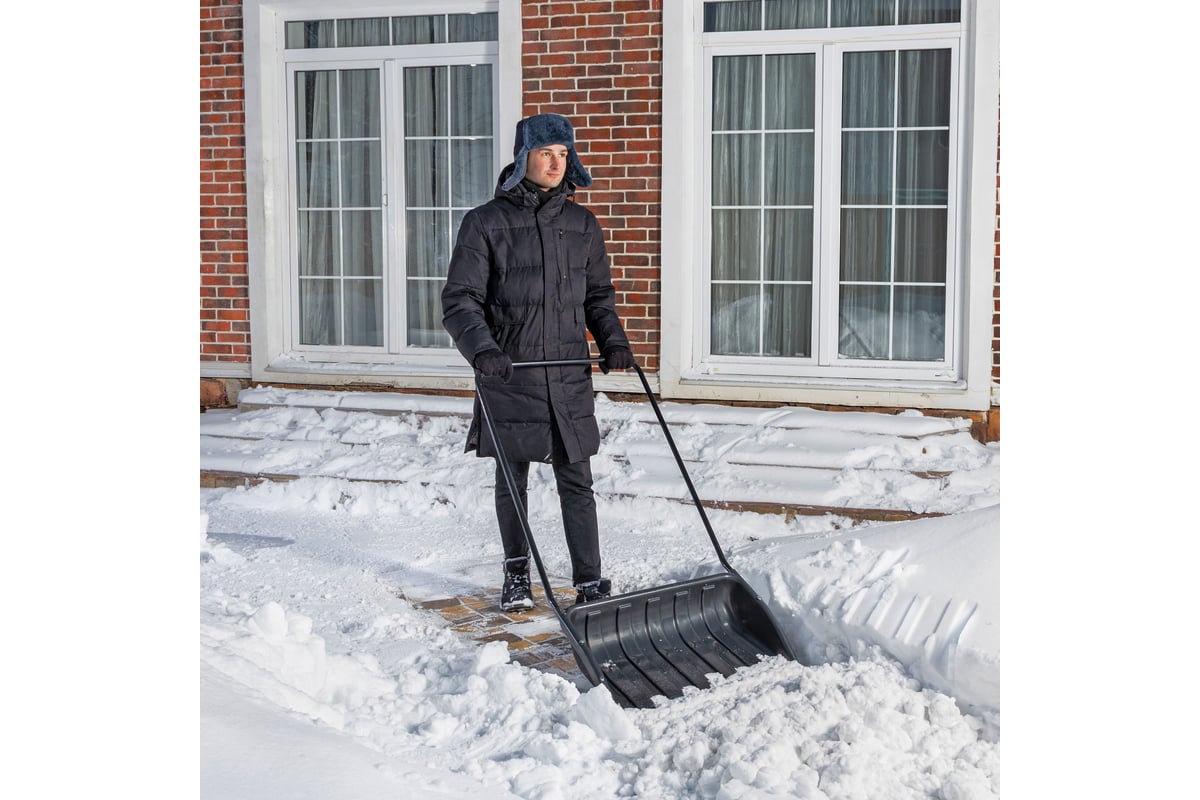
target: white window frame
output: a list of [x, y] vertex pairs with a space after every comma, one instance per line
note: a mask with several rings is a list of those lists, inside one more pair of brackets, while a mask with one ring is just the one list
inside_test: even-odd
[[[404, 254], [402, 191], [404, 161], [387, 152], [388, 132], [401, 130], [400, 105], [396, 100], [403, 66], [492, 62], [497, 101], [493, 119], [497, 154], [511, 151], [513, 130], [521, 115], [521, 13], [519, 0], [394, 0], [390, 2], [339, 2], [335, 0], [246, 0], [243, 7], [245, 40], [248, 262], [251, 327], [251, 377], [255, 380], [342, 385], [350, 375], [357, 382], [416, 388], [468, 388], [474, 384], [470, 369], [454, 349], [401, 347], [405, 322], [403, 275], [394, 273]], [[296, 69], [349, 69], [357, 66], [382, 67], [380, 93], [391, 93], [381, 121], [384, 137], [383, 167], [389, 195], [385, 202], [385, 340], [383, 348], [300, 345], [295, 317], [295, 224], [290, 196], [295, 166], [290, 85]], [[498, 12], [498, 41], [427, 46], [285, 49], [285, 22], [293, 20], [465, 13]]]
[[[991, 365], [995, 157], [998, 105], [998, 0], [964, 1], [960, 35], [948, 37], [945, 26], [897, 26], [853, 30], [853, 39], [834, 29], [716, 34], [703, 32], [703, 0], [664, 5], [662, 344], [660, 383], [664, 394], [680, 398], [801, 402], [860, 405], [986, 409], [990, 403]], [[823, 317], [811, 360], [707, 356], [709, 297], [709, 207], [711, 54], [802, 52], [829, 47], [834, 56], [817, 62], [840, 72], [842, 51], [952, 46], [957, 90], [952, 96], [957, 148], [951, 155], [951, 206], [948, 210], [951, 246], [947, 279], [947, 362], [871, 362], [870, 367], [855, 359], [838, 359], [829, 325], [836, 334], [836, 269], [819, 288]], [[813, 216], [819, 259], [837, 256], [839, 176], [835, 173], [816, 185], [824, 193]], [[834, 127], [817, 125], [818, 176], [837, 162], [840, 137], [827, 135]], [[838, 75], [828, 75], [817, 103], [825, 116], [837, 112], [841, 97], [831, 97]]]

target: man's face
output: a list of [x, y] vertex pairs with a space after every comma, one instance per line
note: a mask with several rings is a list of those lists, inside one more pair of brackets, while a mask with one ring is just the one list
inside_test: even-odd
[[543, 191], [548, 191], [557, 187], [562, 181], [565, 175], [567, 163], [568, 148], [563, 145], [548, 145], [531, 151], [527, 157], [526, 172], [526, 178], [537, 186]]

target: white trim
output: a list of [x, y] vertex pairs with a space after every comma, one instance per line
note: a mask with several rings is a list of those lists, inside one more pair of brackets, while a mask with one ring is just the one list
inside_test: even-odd
[[[959, 307], [966, 320], [951, 321], [963, 337], [950, 359], [958, 358], [956, 370], [939, 381], [915, 381], [900, 374], [877, 379], [828, 372], [828, 377], [806, 378], [786, 374], [730, 375], [702, 371], [694, 325], [699, 309], [696, 299], [704, 280], [696, 265], [703, 262], [703, 237], [697, 232], [697, 213], [703, 202], [695, 180], [705, 174], [703, 132], [697, 124], [697, 98], [706, 96], [704, 46], [730, 40], [727, 36], [702, 33], [702, 0], [664, 4], [663, 89], [662, 345], [660, 371], [664, 396], [683, 398], [978, 409], [988, 409], [991, 386], [992, 311], [995, 157], [998, 105], [999, 35], [998, 0], [965, 0], [958, 58], [963, 60], [958, 95], [962, 173], [958, 177], [960, 212], [963, 222], [957, 255], [963, 259]], [[883, 40], [946, 37], [943, 26], [904, 26], [855, 30], [855, 39]], [[736, 35], [737, 41], [772, 46], [786, 41], [778, 30]], [[830, 40], [830, 30], [812, 30], [810, 39]], [[786, 42], [804, 43], [788, 31]]]
[[[430, 13], [498, 12], [498, 42], [438, 45], [438, 54], [454, 58], [453, 53], [483, 53], [492, 66], [498, 101], [495, 126], [497, 160], [511, 150], [513, 130], [521, 114], [521, 8], [519, 0], [406, 0], [351, 2], [328, 0], [243, 0], [246, 112], [248, 274], [251, 340], [250, 374], [254, 380], [308, 383], [345, 383], [347, 375], [364, 382], [416, 388], [454, 388], [458, 381], [469, 387], [470, 370], [455, 350], [415, 348], [386, 352], [390, 340], [375, 354], [349, 348], [290, 348], [293, 336], [289, 206], [288, 79], [290, 64], [337, 60], [341, 69], [352, 62], [395, 59], [397, 48], [369, 47], [284, 50], [284, 23], [289, 20], [357, 16], [395, 16]], [[383, 217], [402, 219], [392, 172], [388, 172], [389, 196]], [[405, 62], [433, 55], [432, 47], [405, 47]], [[385, 223], [386, 247], [402, 246]], [[381, 91], [388, 91], [387, 75], [381, 73]], [[398, 322], [389, 314], [384, 323], [389, 329]], [[385, 270], [385, 287], [397, 280]], [[391, 159], [384, 153], [384, 170], [391, 170]], [[384, 131], [394, 120], [384, 118]]]

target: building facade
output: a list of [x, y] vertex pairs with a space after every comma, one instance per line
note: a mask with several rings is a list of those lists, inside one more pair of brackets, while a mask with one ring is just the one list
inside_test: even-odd
[[[525, 115], [553, 111], [573, 119], [581, 158], [595, 180], [575, 198], [596, 213], [605, 231], [618, 302], [636, 357], [665, 399], [848, 408], [906, 408], [971, 416], [982, 439], [999, 437], [999, 20], [996, 0], [584, 0], [558, 3], [506, 0], [201, 0], [201, 403], [218, 404], [249, 383], [435, 391], [468, 391], [473, 376], [441, 327], [440, 292], [458, 223], [467, 210], [491, 198], [499, 170], [511, 160], [515, 122]], [[616, 374], [596, 377], [601, 392], [637, 391], [641, 384]]]

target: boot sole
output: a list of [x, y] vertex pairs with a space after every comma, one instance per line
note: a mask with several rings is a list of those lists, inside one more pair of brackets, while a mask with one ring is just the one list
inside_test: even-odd
[[504, 611], [524, 611], [533, 609], [536, 604], [531, 600], [507, 604], [501, 604], [500, 608]]

